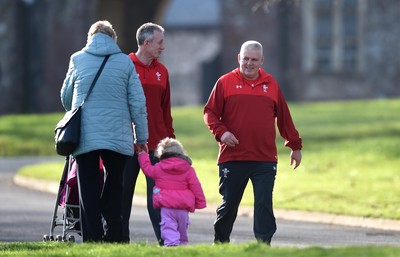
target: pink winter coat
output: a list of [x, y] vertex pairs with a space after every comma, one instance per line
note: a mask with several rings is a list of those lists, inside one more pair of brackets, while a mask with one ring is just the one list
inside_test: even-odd
[[138, 158], [141, 168], [144, 174], [154, 179], [155, 183], [153, 190], [153, 204], [154, 208], [159, 208], [164, 207], [178, 209], [185, 209], [192, 213], [197, 209], [202, 209], [206, 207], [206, 200], [200, 182], [197, 177], [194, 169], [191, 165], [191, 161], [189, 157], [181, 155], [171, 154], [166, 158], [161, 157], [160, 162], [153, 165], [150, 163], [149, 154], [141, 153]]

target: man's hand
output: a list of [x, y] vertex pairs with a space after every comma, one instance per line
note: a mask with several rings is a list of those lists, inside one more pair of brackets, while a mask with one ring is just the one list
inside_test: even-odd
[[239, 143], [238, 139], [231, 133], [231, 132], [227, 131], [221, 136], [221, 142], [229, 147], [233, 147]]
[[291, 151], [290, 158], [291, 160], [290, 165], [292, 166], [294, 163], [293, 169], [295, 169], [300, 165], [302, 157], [301, 150], [294, 150], [296, 151]]

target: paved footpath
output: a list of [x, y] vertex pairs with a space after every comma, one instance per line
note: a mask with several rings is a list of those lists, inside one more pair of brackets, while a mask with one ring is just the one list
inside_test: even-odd
[[[373, 219], [361, 217], [355, 217], [314, 212], [308, 212], [288, 210], [282, 210], [278, 209], [274, 211], [277, 219], [300, 221], [339, 225], [385, 230], [400, 231], [400, 221], [383, 219]], [[0, 158], [0, 171], [4, 171], [6, 170], [10, 171], [14, 170], [18, 167], [22, 167], [26, 165], [43, 162], [59, 161], [63, 161], [65, 157], [52, 156], [54, 157], [36, 157], [14, 158]], [[14, 182], [19, 185], [38, 190], [50, 192], [57, 194], [59, 185], [59, 182], [51, 182], [32, 179], [16, 175], [14, 178]], [[253, 207], [240, 206], [239, 215], [252, 217], [253, 213]], [[135, 195], [135, 204], [145, 206], [146, 204], [144, 197], [139, 197]], [[205, 210], [201, 210], [201, 212], [210, 212], [215, 213], [216, 206], [208, 206]]]

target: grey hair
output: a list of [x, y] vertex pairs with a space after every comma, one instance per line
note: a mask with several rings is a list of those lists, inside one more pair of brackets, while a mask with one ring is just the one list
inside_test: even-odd
[[111, 37], [116, 41], [117, 41], [117, 36], [116, 32], [113, 28], [111, 23], [109, 21], [105, 20], [100, 20], [102, 21], [98, 21], [91, 25], [90, 30], [89, 28], [87, 42], [89, 42], [95, 33], [102, 33], [107, 35]]
[[178, 140], [171, 138], [167, 138], [169, 137], [162, 139], [158, 144], [156, 152], [157, 157], [161, 157], [164, 153], [174, 153], [184, 155], [186, 155], [185, 151], [182, 145]]
[[263, 56], [263, 48], [262, 44], [257, 41], [253, 40], [250, 40], [243, 43], [240, 49], [240, 54], [241, 54], [246, 50], [259, 50]]
[[161, 32], [164, 33], [164, 29], [163, 27], [159, 25], [154, 23], [148, 22], [139, 27], [136, 34], [136, 38], [138, 46], [140, 46], [144, 44], [144, 41], [152, 41], [153, 39], [155, 29], [156, 30]]

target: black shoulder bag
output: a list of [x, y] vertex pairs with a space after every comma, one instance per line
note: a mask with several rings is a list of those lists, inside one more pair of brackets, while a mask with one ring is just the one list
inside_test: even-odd
[[64, 116], [58, 123], [55, 128], [55, 146], [57, 153], [62, 156], [67, 156], [73, 153], [74, 150], [78, 147], [80, 139], [81, 125], [81, 110], [83, 105], [90, 94], [108, 59], [110, 55], [107, 55], [101, 65], [95, 77], [87, 94], [85, 98], [79, 107], [75, 109], [66, 112]]

